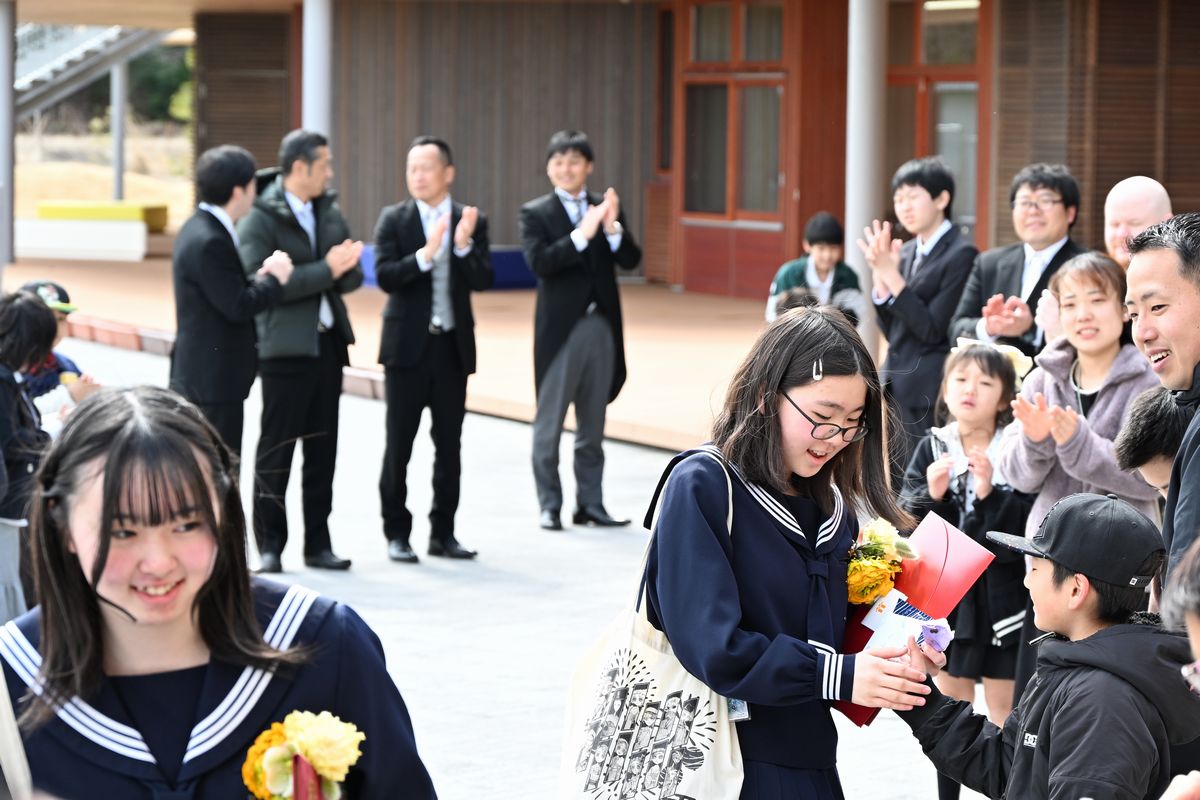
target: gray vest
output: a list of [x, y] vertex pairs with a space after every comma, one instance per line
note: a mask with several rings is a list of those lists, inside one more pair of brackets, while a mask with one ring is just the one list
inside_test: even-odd
[[455, 326], [455, 321], [450, 292], [450, 270], [451, 250], [453, 243], [452, 238], [450, 243], [437, 254], [434, 258], [432, 270], [432, 318], [443, 330], [452, 330]]

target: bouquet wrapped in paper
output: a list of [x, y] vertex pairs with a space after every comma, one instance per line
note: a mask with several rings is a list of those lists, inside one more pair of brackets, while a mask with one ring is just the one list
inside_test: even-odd
[[260, 800], [339, 800], [342, 796], [341, 785], [350, 769], [362, 755], [359, 746], [366, 738], [353, 724], [344, 722], [328, 712], [315, 713], [295, 711], [260, 734], [249, 750], [242, 769], [243, 781], [253, 797]]
[[[904, 643], [910, 634], [944, 647], [952, 636], [944, 621], [995, 557], [992, 552], [931, 511], [905, 541], [887, 522], [875, 520], [863, 529], [858, 545], [852, 550], [848, 573], [851, 602], [860, 606], [848, 619], [842, 649], [843, 653], [857, 653], [873, 647]], [[858, 726], [868, 725], [880, 711], [839, 700], [833, 705]], [[887, 547], [895, 541], [904, 542], [900, 547]]]

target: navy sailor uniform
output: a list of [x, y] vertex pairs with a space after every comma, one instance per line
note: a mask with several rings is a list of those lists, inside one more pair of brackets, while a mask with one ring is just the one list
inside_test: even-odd
[[[305, 646], [310, 660], [297, 667], [281, 667], [274, 671], [237, 666], [211, 659], [205, 670], [196, 714], [181, 764], [159, 766], [147, 738], [169, 734], [137, 728], [112, 681], [104, 679], [95, 698], [71, 698], [49, 722], [24, 737], [35, 787], [59, 798], [120, 798], [124, 800], [225, 800], [248, 797], [240, 772], [247, 753], [258, 734], [294, 710], [332, 713], [365, 733], [361, 757], [342, 786], [347, 800], [382, 800], [401, 797], [422, 800], [436, 797], [431, 781], [419, 757], [407, 708], [386, 669], [380, 640], [352, 609], [299, 586], [282, 586], [255, 577], [253, 584], [256, 611], [267, 642], [278, 648]], [[0, 628], [0, 662], [18, 713], [28, 690], [40, 691], [36, 675], [42, 659], [39, 652], [40, 608]]]
[[[847, 572], [849, 551], [856, 536], [857, 521], [833, 486], [834, 506], [824, 513], [811, 498], [786, 496], [746, 480], [735, 466], [724, 463], [715, 447], [708, 446], [676, 456], [660, 483], [661, 507], [647, 565], [648, 619], [665, 634], [683, 667], [721, 695], [747, 701], [751, 719], [736, 723], [740, 747], [747, 766], [743, 797], [842, 797], [836, 774], [837, 733], [830, 712], [831, 699], [851, 699], [855, 656], [839, 654], [848, 609]], [[727, 465], [732, 479], [732, 531], [727, 528]]]

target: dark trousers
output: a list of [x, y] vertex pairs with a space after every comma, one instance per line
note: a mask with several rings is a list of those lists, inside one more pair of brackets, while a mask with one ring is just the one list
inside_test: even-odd
[[244, 417], [244, 401], [239, 401], [219, 403], [195, 403], [205, 417], [215, 428], [230, 451], [236, 455], [240, 456], [242, 440]]
[[303, 442], [302, 488], [305, 535], [304, 555], [315, 555], [331, 549], [328, 519], [332, 509], [332, 488], [337, 450], [339, 402], [342, 388], [342, 369], [346, 361], [346, 347], [333, 332], [321, 333], [318, 358], [292, 358], [266, 359], [260, 362], [263, 405], [261, 431], [256, 453], [253, 525], [260, 552], [281, 553], [289, 537], [285, 500], [296, 441]]
[[467, 375], [462, 366], [453, 334], [430, 335], [425, 352], [417, 365], [409, 368], [387, 368], [385, 372], [386, 426], [386, 446], [379, 485], [384, 533], [388, 540], [408, 541], [412, 528], [413, 516], [406, 506], [407, 490], [407, 468], [423, 411], [427, 406], [430, 410], [432, 421], [431, 435], [435, 450], [433, 473], [433, 501], [430, 513], [431, 539], [444, 541], [454, 535], [454, 517], [459, 503], [461, 467], [461, 434], [465, 411]]

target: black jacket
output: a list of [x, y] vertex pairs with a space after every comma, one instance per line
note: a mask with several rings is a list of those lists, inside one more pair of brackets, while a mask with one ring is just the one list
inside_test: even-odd
[[[410, 199], [383, 209], [375, 228], [376, 272], [379, 288], [389, 294], [384, 310], [379, 362], [389, 368], [412, 367], [418, 363], [427, 346], [432, 312], [432, 271], [421, 271], [415, 255], [427, 243], [416, 201]], [[473, 237], [473, 248], [464, 258], [450, 252], [450, 294], [455, 320], [454, 337], [464, 371], [470, 375], [476, 370], [476, 348], [470, 292], [488, 289], [493, 281], [486, 217], [480, 212]], [[461, 217], [463, 204], [452, 203], [450, 233], [452, 249], [454, 231]]]
[[1080, 641], [1048, 640], [1040, 646], [1037, 671], [1002, 729], [975, 713], [971, 703], [949, 699], [934, 689], [923, 707], [900, 713], [939, 772], [991, 798], [1073, 800], [1139, 800], [1159, 797], [1171, 778], [1168, 744], [1183, 744], [1200, 736], [1200, 699], [1191, 693], [1178, 670], [1191, 660], [1187, 639], [1151, 624], [1127, 624], [1110, 627]]
[[[1200, 533], [1200, 451], [1200, 414], [1192, 417], [1178, 451], [1174, 459], [1163, 518], [1162, 534], [1168, 553], [1168, 562], [1163, 580], [1166, 585], [1170, 572], [1179, 562]], [[1187, 390], [1174, 393], [1175, 401], [1182, 407], [1195, 411], [1200, 404], [1200, 364], [1194, 369], [1192, 386]]]
[[[1024, 263], [1024, 244], [1017, 243], [983, 252], [977, 256], [950, 326], [949, 339], [952, 344], [959, 337], [976, 338], [976, 329], [982, 309], [993, 295], [1020, 296]], [[1053, 275], [1067, 260], [1085, 251], [1069, 237], [1046, 267], [1028, 299], [1031, 311], [1035, 310], [1038, 299]], [[997, 342], [1015, 346], [1032, 357], [1039, 351], [1036, 342], [1038, 329], [1034, 325], [1022, 337], [1001, 337]]]
[[246, 398], [255, 377], [257, 362], [255, 315], [283, 299], [283, 288], [274, 276], [247, 278], [234, 242], [222, 223], [209, 211], [199, 210], [184, 224], [175, 240], [172, 265], [176, 320], [176, 338], [171, 358], [170, 387], [196, 403], [240, 402]]
[[[1002, 647], [1015, 643], [1019, 636], [1029, 594], [1024, 586], [1025, 568], [1023, 555], [998, 545], [985, 538], [988, 531], [1000, 531], [1017, 535], [1023, 534], [1034, 496], [1016, 490], [1005, 484], [995, 484], [986, 498], [974, 502], [970, 511], [966, 511], [966, 474], [951, 480], [949, 490], [943, 501], [935, 501], [929, 496], [926, 474], [929, 465], [945, 452], [930, 433], [917, 444], [905, 474], [900, 500], [903, 507], [919, 519], [931, 511], [951, 522], [977, 542], [990, 550], [996, 558], [955, 609], [954, 627], [957, 639], [995, 641]], [[985, 602], [992, 622], [992, 630], [974, 631], [975, 609], [980, 602]]]
[[[623, 229], [621, 243], [616, 252], [612, 251], [602, 230], [598, 231], [583, 252], [578, 252], [570, 236], [573, 226], [559, 196], [552, 192], [527, 203], [521, 208], [519, 219], [521, 240], [525, 258], [538, 280], [535, 320], [535, 388], [539, 388], [554, 357], [566, 342], [575, 324], [585, 316], [588, 305], [596, 301], [600, 313], [608, 320], [614, 337], [615, 359], [609, 402], [616, 398], [626, 378], [622, 317], [615, 267], [632, 271], [641, 261], [641, 251], [625, 223], [623, 213], [619, 219]], [[589, 192], [588, 199], [590, 205], [599, 204], [604, 198]]]
[[315, 357], [319, 354], [318, 321], [321, 295], [328, 299], [333, 314], [335, 331], [344, 345], [354, 344], [354, 336], [342, 296], [360, 287], [363, 281], [362, 265], [356, 265], [335, 281], [324, 258], [330, 248], [350, 238], [350, 230], [331, 190], [312, 200], [316, 225], [317, 253], [313, 251], [308, 235], [295, 217], [286, 199], [281, 175], [277, 167], [258, 172], [258, 195], [250, 212], [237, 224], [241, 258], [246, 275], [253, 275], [277, 248], [291, 256], [295, 268], [283, 290], [283, 302], [256, 316], [260, 358]]
[[0, 364], [0, 450], [3, 456], [5, 469], [0, 474], [0, 519], [21, 520], [27, 517], [34, 474], [50, 438], [40, 427], [40, 418], [22, 383], [18, 383], [15, 373]]
[[888, 343], [888, 354], [882, 369], [882, 378], [888, 384], [905, 420], [910, 422], [923, 421], [926, 429], [933, 421], [933, 412], [942, 375], [943, 363], [954, 342], [947, 338], [947, 330], [978, 252], [955, 225], [937, 241], [913, 277], [912, 266], [917, 247], [916, 238], [907, 242], [901, 250], [900, 272], [909, 284], [888, 303], [875, 305], [878, 324]]

